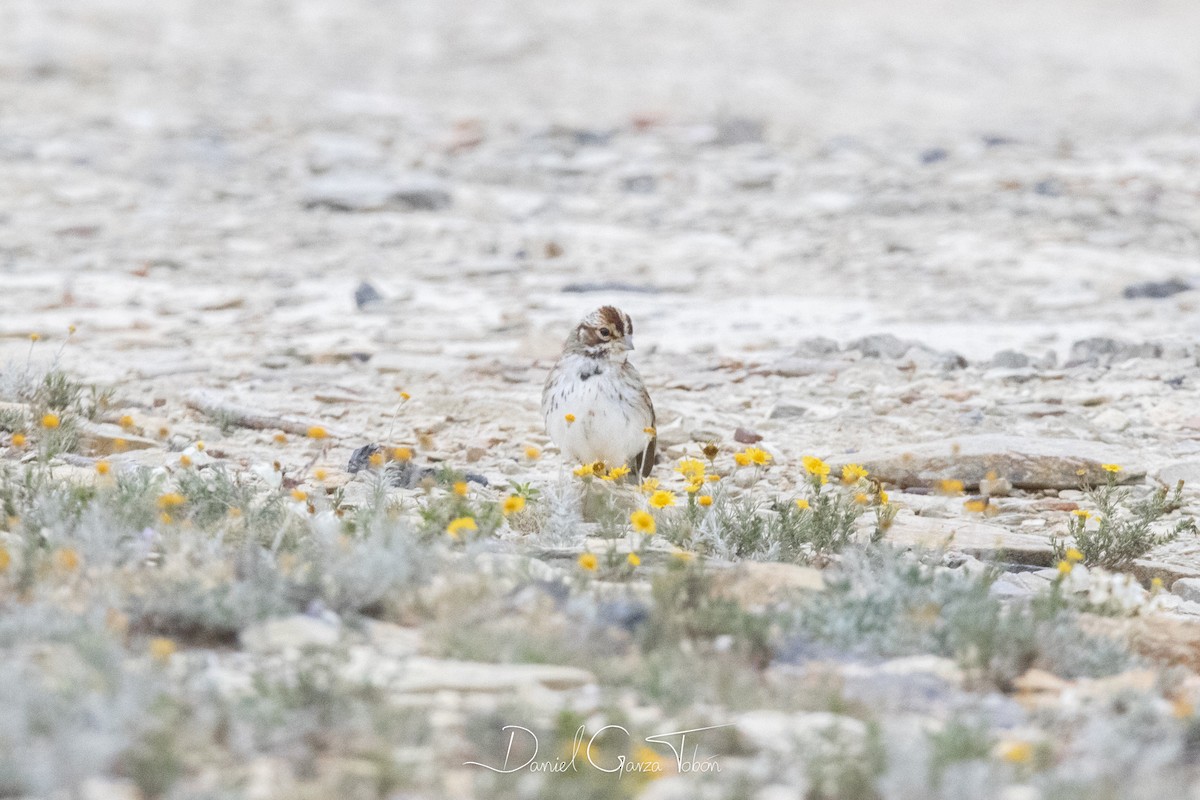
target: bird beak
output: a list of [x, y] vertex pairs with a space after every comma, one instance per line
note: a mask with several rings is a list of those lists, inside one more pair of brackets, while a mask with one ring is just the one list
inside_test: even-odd
[[624, 337], [625, 349], [631, 351], [635, 349], [633, 339], [631, 335]]

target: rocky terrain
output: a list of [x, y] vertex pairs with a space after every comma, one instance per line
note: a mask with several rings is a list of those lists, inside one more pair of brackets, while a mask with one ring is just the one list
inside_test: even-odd
[[[655, 0], [635, 4], [250, 0], [225, 9], [187, 0], [52, 2], [0, 5], [0, 465], [0, 650], [29, 682], [0, 692], [12, 714], [0, 726], [0, 797], [758, 797], [1182, 797], [1196, 778], [1200, 653], [1200, 537], [1189, 531], [1117, 567], [1062, 558], [1074, 525], [1097, 526], [1091, 485], [1125, 486], [1120, 515], [1183, 480], [1182, 496], [1149, 526], [1159, 534], [1200, 514], [1200, 24], [1200, 7], [1178, 0], [1000, 4]], [[574, 321], [606, 302], [628, 311], [638, 326], [636, 360], [657, 406], [663, 487], [687, 498], [676, 464], [715, 442], [713, 508], [734, 522], [691, 529], [662, 509], [657, 537], [643, 542], [626, 530], [637, 489], [574, 477], [545, 437], [538, 408], [542, 381]], [[746, 548], [738, 502], [789, 503], [810, 485], [803, 457], [866, 468], [872, 482], [853, 546], [833, 553]], [[688, 773], [665, 746], [625, 754], [665, 775], [495, 773], [463, 762], [502, 762], [510, 724], [540, 732], [543, 752], [616, 720], [639, 735], [728, 724], [701, 746], [724, 770]], [[484, 535], [465, 543], [416, 533], [443, 527], [461, 477]], [[266, 575], [211, 503], [242, 515], [272, 566]], [[374, 442], [407, 478], [385, 486], [380, 463], [351, 472], [354, 451]], [[1003, 620], [1050, 597], [1069, 611], [1014, 633]], [[56, 406], [42, 381], [48, 370], [89, 387]], [[331, 569], [320, 589], [290, 583], [304, 565]], [[733, 454], [751, 445], [770, 457], [761, 468], [738, 469]], [[881, 506], [896, 510], [878, 545], [864, 545]], [[495, 504], [518, 494], [529, 506], [504, 518]], [[1010, 665], [998, 653], [1020, 641], [1031, 657]], [[408, 532], [402, 547], [379, 531], [384, 519]], [[337, 525], [370, 517], [339, 546]], [[250, 511], [286, 504], [289, 523]], [[904, 563], [930, 570], [908, 583]]]

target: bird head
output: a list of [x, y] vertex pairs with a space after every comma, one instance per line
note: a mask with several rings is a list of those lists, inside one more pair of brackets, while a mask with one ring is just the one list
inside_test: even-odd
[[584, 317], [568, 337], [564, 351], [583, 354], [595, 358], [604, 358], [619, 361], [625, 361], [628, 351], [634, 350], [633, 337], [633, 325], [629, 315], [612, 306], [602, 306]]

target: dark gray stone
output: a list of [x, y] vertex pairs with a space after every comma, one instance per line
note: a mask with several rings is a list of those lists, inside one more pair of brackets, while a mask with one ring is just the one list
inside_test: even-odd
[[383, 296], [369, 283], [364, 281], [355, 290], [354, 297], [357, 308], [361, 310], [367, 306], [377, 304], [383, 300]]
[[1179, 279], [1172, 279], [1164, 281], [1152, 281], [1129, 285], [1123, 290], [1123, 296], [1128, 299], [1148, 298], [1153, 299], [1164, 299], [1179, 293], [1191, 290], [1193, 288], [1191, 284]]
[[1080, 366], [1105, 366], [1138, 358], [1160, 358], [1162, 354], [1162, 345], [1151, 342], [1137, 343], [1105, 337], [1094, 337], [1075, 342], [1072, 346], [1066, 365], [1067, 367]]
[[988, 366], [995, 368], [1022, 369], [1029, 366], [1030, 362], [1030, 358], [1025, 354], [1012, 350], [1003, 350], [996, 353], [990, 361]]

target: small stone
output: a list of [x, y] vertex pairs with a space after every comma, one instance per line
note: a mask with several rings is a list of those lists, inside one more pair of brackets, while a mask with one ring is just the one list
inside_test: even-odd
[[394, 179], [372, 174], [334, 173], [311, 180], [304, 194], [305, 208], [328, 208], [332, 210], [352, 212], [383, 210], [389, 208], [405, 210], [440, 210], [453, 204], [451, 194], [443, 182], [433, 176], [416, 173]]
[[859, 351], [865, 358], [898, 359], [904, 356], [912, 347], [917, 346], [917, 343], [900, 339], [892, 334], [875, 334], [853, 341], [848, 345], [848, 349]]
[[1191, 290], [1193, 288], [1191, 284], [1180, 279], [1176, 278], [1164, 281], [1152, 281], [1128, 285], [1123, 291], [1123, 296], [1127, 299], [1147, 298], [1152, 299], [1164, 299], [1179, 293]]
[[305, 615], [293, 615], [293, 616], [269, 620], [246, 629], [240, 634], [240, 642], [244, 650], [258, 654], [299, 650], [311, 647], [332, 647], [338, 643], [340, 636], [340, 627], [325, 620]]
[[1171, 592], [1186, 601], [1200, 602], [1200, 578], [1180, 578], [1171, 585]]
[[1118, 432], [1126, 429], [1130, 425], [1130, 420], [1128, 416], [1119, 410], [1112, 408], [1105, 410], [1093, 418], [1092, 422], [1098, 427], [1107, 430]]
[[1028, 367], [1030, 363], [1030, 358], [1025, 354], [1012, 350], [1003, 350], [996, 353], [991, 360], [988, 365], [993, 368], [1016, 369], [1022, 369]]
[[740, 427], [734, 431], [734, 440], [739, 443], [751, 445], [762, 441], [763, 436], [754, 431]]
[[939, 147], [935, 147], [924, 150], [920, 155], [919, 159], [922, 164], [929, 165], [943, 161], [949, 157], [949, 153], [945, 148]]
[[1081, 366], [1106, 366], [1138, 358], [1160, 358], [1162, 354], [1162, 346], [1152, 342], [1138, 343], [1103, 337], [1095, 337], [1078, 341], [1073, 344], [1067, 361], [1066, 367]]
[[782, 404], [778, 404], [772, 408], [768, 416], [769, 419], [789, 419], [804, 416], [807, 412], [806, 408], [798, 405]]
[[369, 306], [376, 305], [383, 301], [383, 297], [370, 283], [363, 281], [356, 289], [354, 295], [355, 302], [358, 309], [362, 310]]

